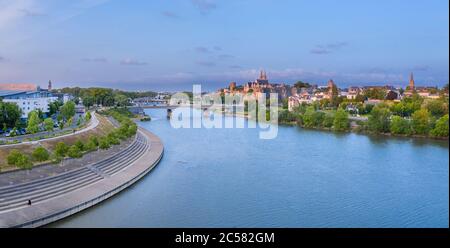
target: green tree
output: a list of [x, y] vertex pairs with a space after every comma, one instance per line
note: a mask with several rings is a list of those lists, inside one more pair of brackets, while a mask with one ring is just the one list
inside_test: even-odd
[[407, 135], [411, 134], [412, 130], [411, 131], [411, 126], [408, 120], [396, 115], [394, 115], [391, 120], [390, 127], [390, 129], [391, 133], [396, 134], [400, 134]]
[[99, 141], [99, 148], [102, 149], [109, 149], [110, 147], [109, 139], [106, 137], [102, 137]]
[[308, 106], [310, 107], [307, 107], [306, 111], [303, 115], [303, 125], [306, 127], [313, 127], [314, 125], [314, 115], [316, 111], [313, 106]]
[[95, 103], [95, 101], [94, 97], [87, 95], [88, 96], [84, 96], [82, 99], [83, 105], [87, 108], [88, 108], [92, 107]]
[[324, 118], [323, 122], [323, 126], [327, 128], [331, 128], [333, 126], [335, 117], [333, 113], [327, 113]]
[[56, 101], [49, 104], [49, 114], [50, 116], [57, 113], [58, 112], [60, 107], [60, 102], [58, 101]]
[[90, 121], [92, 117], [90, 112], [88, 111], [86, 114], [85, 118], [88, 123]]
[[427, 135], [430, 130], [431, 126], [431, 116], [427, 109], [422, 109], [415, 111], [412, 115], [412, 128], [414, 133], [417, 134], [423, 135]]
[[60, 142], [56, 144], [55, 149], [54, 151], [56, 156], [61, 157], [65, 157], [67, 153], [69, 148], [68, 147], [64, 142]]
[[8, 128], [9, 127], [13, 128], [12, 127], [16, 126], [19, 122], [22, 114], [22, 111], [17, 104], [13, 103], [2, 102], [0, 99], [0, 123], [1, 123]]
[[294, 84], [294, 88], [295, 87], [299, 89], [304, 88], [308, 88], [312, 86], [308, 83], [306, 83], [302, 81], [298, 81]]
[[10, 165], [15, 165], [19, 156], [23, 155], [22, 154], [19, 150], [15, 149], [14, 149], [10, 151], [7, 157], [7, 163]]
[[82, 151], [77, 147], [79, 146], [73, 145], [68, 149], [67, 154], [70, 158], [81, 158], [82, 156]]
[[386, 96], [386, 91], [383, 89], [378, 88], [374, 88], [372, 89], [366, 90], [364, 94], [365, 98], [373, 99], [384, 100]]
[[92, 140], [89, 140], [86, 144], [85, 146], [84, 144], [84, 150], [89, 151], [93, 151], [97, 150], [98, 145]]
[[129, 105], [129, 101], [128, 97], [122, 94], [117, 94], [114, 96], [114, 100], [117, 106], [127, 106]]
[[425, 103], [425, 107], [430, 113], [432, 115], [436, 117], [440, 117], [446, 114], [448, 114], [448, 104], [447, 102], [440, 99], [436, 99], [434, 100], [429, 100]]
[[343, 109], [338, 109], [334, 117], [333, 127], [335, 131], [345, 131], [349, 130], [350, 126], [350, 123], [348, 117], [348, 113]]
[[49, 160], [50, 155], [49, 154], [47, 150], [41, 146], [39, 146], [32, 152], [32, 156], [35, 161], [39, 161], [40, 162]]
[[67, 120], [71, 118], [75, 115], [75, 106], [76, 106], [74, 102], [72, 101], [67, 101], [60, 109], [60, 113], [64, 119], [65, 120]]
[[9, 165], [13, 165], [22, 169], [30, 169], [32, 168], [32, 164], [29, 159], [29, 157], [22, 153], [18, 150], [17, 149], [13, 149], [8, 155], [7, 157], [7, 161]]
[[368, 127], [370, 131], [375, 132], [382, 133], [386, 133], [390, 131], [390, 117], [391, 113], [390, 110], [382, 106], [381, 106], [376, 105], [372, 110], [369, 116], [368, 121]]
[[27, 125], [27, 130], [29, 133], [33, 133], [33, 134], [38, 132], [39, 131], [39, 127], [40, 121], [39, 115], [37, 111], [31, 111], [28, 116]]
[[85, 146], [83, 142], [79, 139], [78, 138], [74, 145], [77, 146], [82, 152], [84, 150], [84, 146]]
[[447, 114], [437, 120], [435, 128], [431, 130], [431, 135], [438, 137], [448, 137], [449, 135], [449, 115]]
[[54, 130], [54, 123], [52, 119], [50, 118], [46, 118], [44, 121], [44, 126], [46, 130], [46, 131], [51, 132]]
[[97, 146], [99, 145], [99, 142], [97, 136], [90, 136], [89, 139], [89, 141], [94, 143], [96, 147]]

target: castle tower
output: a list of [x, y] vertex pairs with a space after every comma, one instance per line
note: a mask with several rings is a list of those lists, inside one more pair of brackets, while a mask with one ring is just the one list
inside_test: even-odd
[[51, 80], [49, 80], [48, 85], [48, 91], [51, 91], [52, 89], [52, 84]]
[[414, 80], [413, 73], [410, 74], [409, 88], [412, 92], [415, 88], [415, 84]]

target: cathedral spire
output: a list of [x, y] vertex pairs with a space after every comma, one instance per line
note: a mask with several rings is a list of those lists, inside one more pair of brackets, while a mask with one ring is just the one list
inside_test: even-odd
[[415, 89], [415, 85], [413, 73], [411, 72], [410, 76], [409, 87], [410, 90], [414, 90]]

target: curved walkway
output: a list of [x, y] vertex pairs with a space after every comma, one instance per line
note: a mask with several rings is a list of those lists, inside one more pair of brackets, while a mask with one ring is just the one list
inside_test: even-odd
[[[161, 160], [163, 153], [163, 145], [158, 137], [140, 127], [134, 142], [124, 150], [102, 161], [52, 177], [10, 186], [0, 187], [0, 227], [38, 227], [66, 217], [92, 206], [110, 197], [131, 185], [150, 171]], [[28, 206], [28, 200], [32, 200], [32, 205]]]
[[[35, 144], [39, 142], [44, 141], [59, 139], [61, 138], [70, 136], [75, 135], [86, 132], [93, 129], [97, 127], [99, 123], [99, 121], [96, 116], [95, 111], [91, 112], [91, 119], [89, 124], [87, 127], [77, 131], [67, 134], [39, 140], [33, 141], [28, 141], [22, 142], [15, 144], [8, 144], [0, 145], [0, 147], [10, 147], [17, 146], [25, 144]], [[69, 130], [64, 130], [67, 131]]]

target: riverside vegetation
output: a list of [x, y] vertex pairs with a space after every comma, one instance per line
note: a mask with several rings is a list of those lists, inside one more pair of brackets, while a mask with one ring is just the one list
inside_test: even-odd
[[[292, 112], [285, 109], [280, 110], [279, 115], [279, 123], [290, 124], [296, 124], [302, 127], [337, 131], [342, 132], [351, 131], [367, 133], [390, 135], [438, 138], [448, 138], [449, 134], [449, 101], [448, 96], [443, 95], [438, 99], [426, 99], [415, 94], [410, 97], [405, 97], [400, 102], [390, 101], [384, 101], [378, 105], [366, 104], [358, 99], [351, 101], [344, 99], [340, 99], [336, 102], [327, 100], [313, 103], [314, 104], [303, 104], [297, 107]], [[359, 114], [359, 118], [351, 117], [357, 113]]]
[[[100, 112], [100, 114], [112, 117], [119, 122], [120, 126], [116, 128], [104, 135], [92, 135], [85, 139], [77, 139], [75, 143], [71, 145], [69, 145], [64, 142], [58, 142], [52, 151], [50, 151], [41, 146], [34, 149], [31, 154], [24, 153], [17, 149], [11, 150], [7, 157], [7, 161], [8, 165], [16, 167], [20, 169], [31, 169], [37, 163], [48, 162], [56, 164], [67, 158], [81, 158], [84, 154], [101, 149], [108, 149], [113, 145], [119, 145], [122, 141], [134, 136], [137, 131], [137, 126], [130, 118], [134, 116], [126, 108], [113, 108]], [[90, 119], [90, 114], [86, 117]]]

